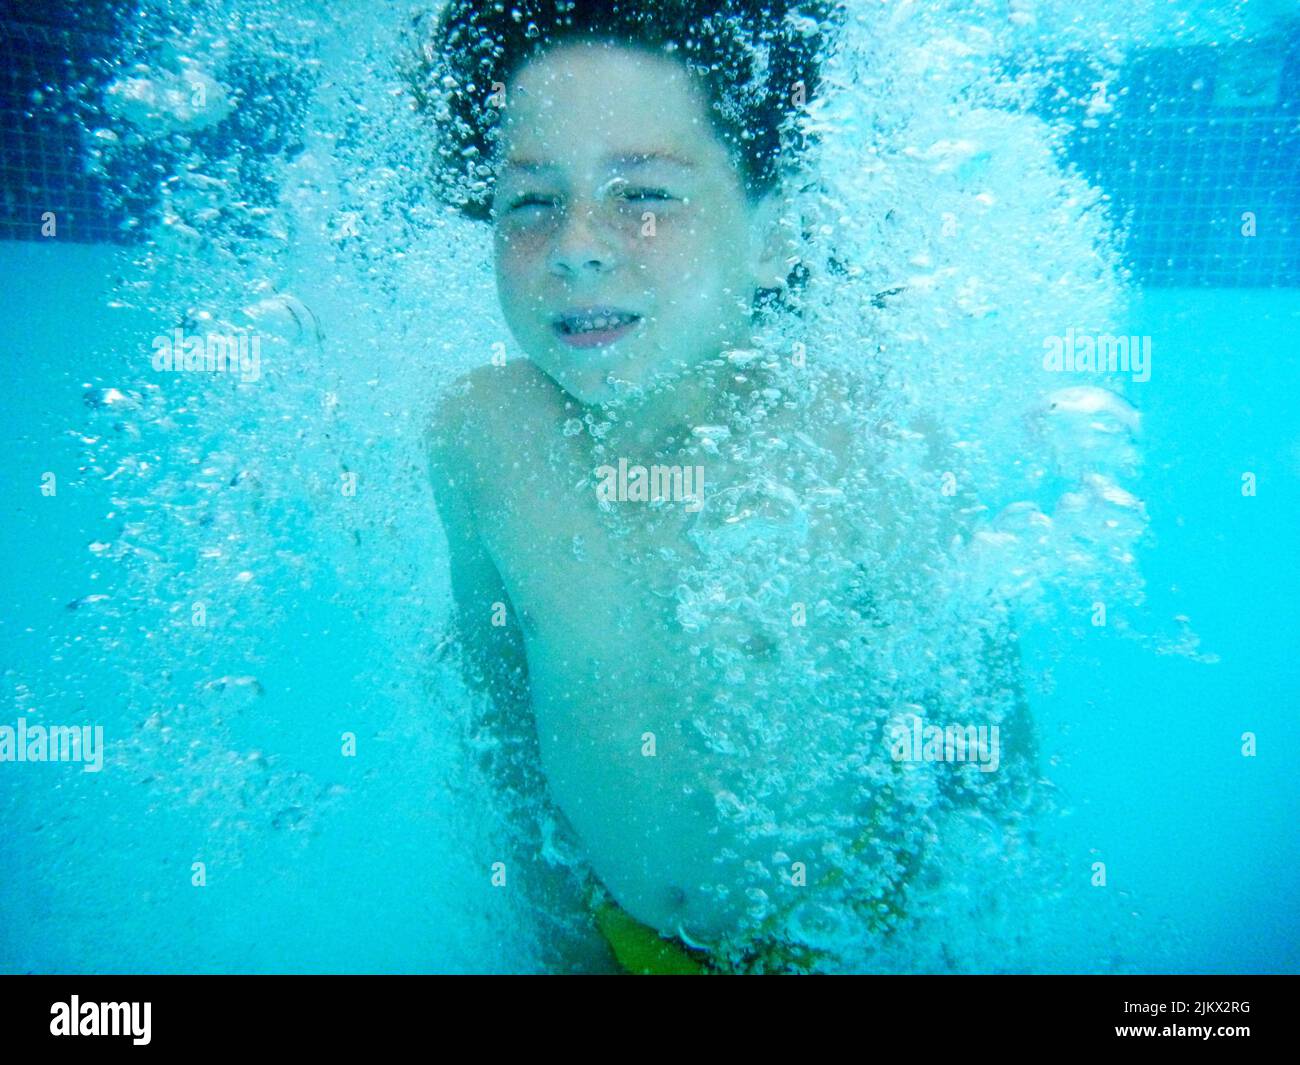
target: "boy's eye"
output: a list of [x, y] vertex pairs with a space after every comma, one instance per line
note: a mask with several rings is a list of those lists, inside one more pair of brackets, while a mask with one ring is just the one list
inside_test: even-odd
[[557, 198], [536, 193], [525, 193], [512, 198], [508, 202], [507, 211], [515, 211], [534, 207], [551, 208], [557, 206], [558, 202]]
[[624, 187], [619, 189], [617, 195], [622, 199], [637, 202], [657, 201], [663, 202], [677, 199], [667, 189], [648, 187]]

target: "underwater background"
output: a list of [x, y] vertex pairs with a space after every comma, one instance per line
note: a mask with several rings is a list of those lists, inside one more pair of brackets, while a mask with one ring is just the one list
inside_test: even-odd
[[[511, 341], [492, 292], [490, 234], [440, 207], [425, 189], [427, 127], [411, 108], [399, 65], [413, 6], [406, 3], [147, 2], [133, 7], [5, 4], [0, 28], [4, 67], [0, 349], [4, 354], [0, 651], [6, 708], [0, 722], [103, 725], [104, 768], [0, 761], [0, 972], [529, 972], [541, 964], [531, 915], [489, 881], [501, 833], [470, 747], [469, 702], [443, 638], [450, 608], [445, 545], [434, 512], [419, 437], [437, 391]], [[1035, 3], [1028, 0], [874, 4], [855, 2], [818, 121], [826, 216], [874, 292], [905, 282], [913, 292], [878, 328], [915, 339], [908, 378], [979, 445], [976, 472], [992, 511], [1031, 502], [1063, 527], [1062, 491], [1100, 462], [1141, 505], [1074, 496], [1088, 524], [1044, 557], [1010, 519], [979, 566], [1021, 599], [1021, 654], [1052, 811], [1039, 828], [1040, 860], [993, 854], [955, 868], [932, 923], [872, 963], [883, 971], [1296, 972], [1300, 965], [1296, 534], [1300, 478], [1300, 24], [1290, 3]], [[1113, 420], [1036, 418], [1041, 393], [1078, 381], [1041, 382], [1042, 339], [1070, 328], [1150, 338], [1150, 380], [1117, 381]], [[256, 331], [263, 343], [257, 379], [154, 372], [151, 339], [207, 322]], [[1031, 476], [1030, 446], [1054, 456]]]

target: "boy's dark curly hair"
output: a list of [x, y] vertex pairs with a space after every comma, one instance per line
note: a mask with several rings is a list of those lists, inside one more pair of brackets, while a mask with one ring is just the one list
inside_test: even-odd
[[434, 176], [440, 198], [477, 220], [489, 218], [493, 193], [491, 155], [505, 87], [527, 60], [558, 44], [577, 41], [609, 42], [677, 58], [700, 79], [715, 130], [736, 160], [747, 194], [755, 200], [778, 184], [782, 159], [797, 157], [807, 143], [797, 118], [817, 88], [822, 50], [843, 8], [833, 0], [501, 0], [449, 0], [439, 15], [427, 14], [415, 18], [415, 48], [405, 72], [419, 108], [437, 121], [437, 157]]

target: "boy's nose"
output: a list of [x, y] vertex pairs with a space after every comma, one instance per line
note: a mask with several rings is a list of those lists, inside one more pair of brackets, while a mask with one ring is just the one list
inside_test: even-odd
[[552, 248], [550, 265], [553, 272], [569, 276], [589, 272], [600, 273], [612, 268], [616, 261], [616, 252], [594, 208], [575, 206], [568, 211], [558, 231]]

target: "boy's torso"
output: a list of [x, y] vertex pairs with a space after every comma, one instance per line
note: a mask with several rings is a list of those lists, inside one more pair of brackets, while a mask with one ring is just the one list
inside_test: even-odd
[[[705, 942], [737, 931], [757, 889], [776, 905], [794, 890], [781, 877], [796, 860], [812, 866], [807, 882], [817, 883], [817, 840], [754, 830], [752, 800], [756, 780], [765, 781], [761, 816], [779, 824], [798, 807], [804, 824], [819, 804], [851, 821], [861, 793], [851, 776], [813, 780], [809, 751], [835, 749], [835, 741], [818, 730], [849, 727], [842, 707], [823, 712], [794, 690], [818, 671], [835, 687], [836, 632], [816, 644], [819, 654], [790, 663], [771, 639], [723, 609], [720, 625], [691, 633], [678, 619], [679, 595], [685, 572], [703, 560], [688, 530], [697, 518], [680, 502], [599, 504], [592, 467], [619, 456], [594, 457], [589, 433], [564, 433], [583, 412], [548, 379], [524, 362], [480, 371], [469, 392], [473, 506], [478, 532], [504, 582], [523, 632], [540, 750], [551, 795], [580, 834], [596, 874], [631, 916], [666, 933], [683, 932]], [[815, 603], [844, 599], [845, 588], [818, 583], [808, 557], [845, 551], [844, 532], [825, 516], [813, 518], [805, 540], [772, 538], [770, 571], [799, 573], [787, 600], [808, 604], [803, 640], [816, 631]], [[706, 458], [705, 499], [740, 476], [717, 455]], [[737, 726], [751, 711], [761, 723], [757, 731]], [[628, 462], [649, 464], [651, 456], [627, 455]]]

